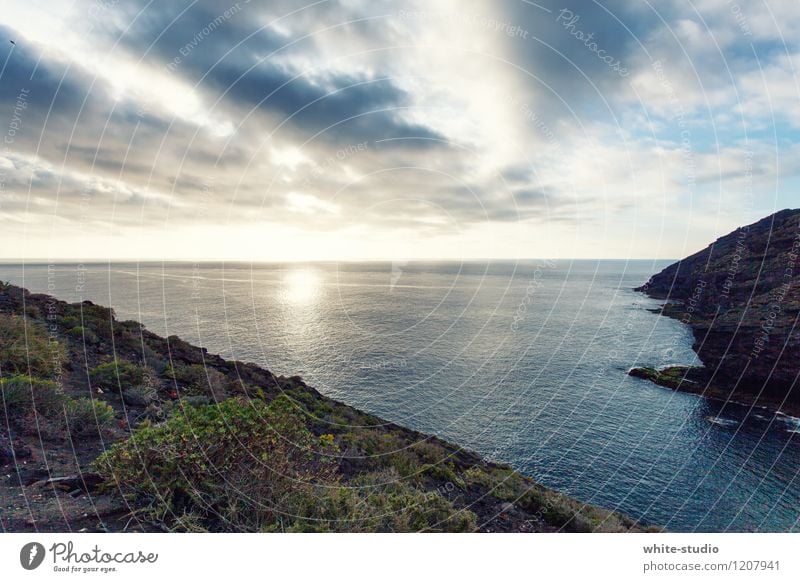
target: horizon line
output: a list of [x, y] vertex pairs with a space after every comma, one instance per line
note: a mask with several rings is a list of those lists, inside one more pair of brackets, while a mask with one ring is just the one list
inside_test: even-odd
[[519, 258], [505, 257], [484, 257], [464, 258], [460, 259], [447, 257], [433, 258], [358, 258], [336, 259], [232, 259], [210, 258], [195, 259], [189, 258], [184, 259], [176, 258], [165, 259], [153, 258], [86, 259], [66, 258], [0, 258], [0, 265], [51, 264], [103, 264], [126, 263], [235, 263], [268, 264], [331, 263], [361, 263], [378, 262], [382, 263], [401, 262], [474, 262], [501, 261], [506, 262], [539, 260], [568, 261], [678, 261], [678, 258], [668, 258], [652, 257], [636, 258], [614, 257], [609, 258], [587, 257], [560, 257], [532, 256]]

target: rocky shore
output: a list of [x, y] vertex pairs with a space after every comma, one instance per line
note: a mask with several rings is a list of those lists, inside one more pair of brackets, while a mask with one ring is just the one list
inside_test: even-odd
[[117, 321], [112, 310], [89, 302], [70, 304], [0, 282], [0, 468], [0, 531], [352, 531], [479, 531], [484, 532], [641, 531], [643, 527], [623, 515], [585, 504], [549, 489], [512, 470], [438, 438], [401, 427], [328, 398], [297, 377], [278, 376], [253, 364], [226, 360], [175, 337], [162, 338], [132, 321]]
[[800, 312], [800, 210], [785, 209], [720, 238], [706, 248], [666, 268], [637, 289], [653, 298], [665, 300], [661, 313], [691, 326], [694, 337], [693, 347], [704, 365], [698, 368], [634, 369], [629, 373], [671, 388], [750, 405], [762, 406], [796, 416], [800, 414], [800, 390], [797, 386], [800, 373], [800, 328], [797, 323]]

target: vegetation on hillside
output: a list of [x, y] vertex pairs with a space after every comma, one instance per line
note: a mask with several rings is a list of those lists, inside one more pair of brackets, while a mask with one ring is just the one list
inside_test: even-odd
[[[125, 509], [117, 528], [135, 527], [145, 531], [514, 531], [625, 531], [639, 528], [634, 522], [615, 513], [585, 505], [543, 487], [507, 467], [492, 463], [442, 440], [395, 425], [321, 395], [300, 378], [277, 376], [252, 364], [227, 361], [175, 337], [161, 338], [134, 322], [117, 322], [112, 310], [86, 302], [71, 305], [0, 284], [0, 382], [3, 411], [16, 436], [0, 434], [0, 441], [24, 448], [20, 435], [45, 441], [50, 450], [84, 458], [80, 473], [96, 472], [101, 488], [92, 492], [92, 508], [103, 497]], [[53, 337], [48, 337], [41, 314], [46, 301], [49, 308], [48, 320], [56, 322]]]

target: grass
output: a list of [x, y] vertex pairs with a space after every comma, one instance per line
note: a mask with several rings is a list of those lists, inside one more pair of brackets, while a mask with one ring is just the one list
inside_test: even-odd
[[32, 417], [38, 417], [49, 420], [47, 436], [64, 436], [60, 433], [68, 432], [74, 436], [86, 434], [111, 425], [115, 416], [113, 408], [105, 402], [89, 398], [72, 398], [65, 394], [56, 382], [34, 378], [22, 374], [0, 380], [1, 403], [9, 419], [19, 424]]
[[482, 467], [474, 467], [465, 472], [468, 486], [478, 487], [494, 497], [516, 505], [533, 514], [551, 527], [568, 532], [626, 532], [637, 525], [634, 521], [621, 515], [595, 506], [583, 504], [565, 495], [545, 488], [533, 483], [511, 469], [495, 468], [488, 470]]
[[90, 371], [90, 378], [93, 385], [107, 389], [119, 390], [120, 388], [124, 390], [130, 387], [140, 386], [146, 383], [150, 376], [148, 369], [123, 360], [115, 360], [115, 361], [98, 365]]
[[68, 399], [65, 404], [66, 428], [72, 436], [95, 432], [98, 430], [111, 425], [115, 418], [115, 413], [113, 408], [107, 403], [103, 401], [90, 398], [81, 397]]
[[0, 390], [3, 407], [9, 416], [20, 416], [32, 413], [38, 413], [51, 418], [60, 414], [67, 398], [56, 382], [35, 378], [25, 375], [16, 375], [11, 377], [0, 379]]
[[392, 467], [359, 476], [351, 483], [344, 483], [338, 470], [341, 452], [330, 433], [316, 436], [304, 425], [304, 417], [287, 397], [279, 397], [270, 403], [234, 397], [214, 405], [183, 408], [162, 424], [138, 428], [127, 442], [118, 443], [94, 462], [95, 469], [118, 486], [121, 493], [139, 506], [146, 517], [171, 529], [225, 531], [467, 531], [475, 528], [475, 517], [470, 511], [458, 510], [443, 496], [414, 487]]
[[37, 377], [52, 377], [58, 374], [65, 359], [66, 353], [62, 344], [49, 336], [44, 326], [25, 317], [2, 314], [0, 318], [0, 369], [4, 375], [24, 374]]

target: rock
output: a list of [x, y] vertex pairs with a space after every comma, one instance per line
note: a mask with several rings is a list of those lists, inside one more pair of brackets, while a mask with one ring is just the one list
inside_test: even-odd
[[49, 478], [50, 475], [47, 469], [24, 468], [20, 467], [8, 477], [7, 481], [9, 486], [17, 487], [21, 485], [24, 486], [28, 486], [38, 481]]
[[691, 377], [696, 369], [684, 366], [672, 366], [659, 369], [645, 367], [641, 368], [632, 368], [628, 373], [630, 376], [648, 380], [660, 385], [677, 390], [683, 389], [690, 392], [699, 383]]
[[781, 211], [720, 238], [706, 248], [666, 268], [637, 289], [651, 297], [666, 300], [661, 314], [683, 321], [693, 329], [694, 348], [716, 386], [725, 386], [730, 396], [761, 397], [795, 406], [800, 405], [800, 390], [791, 391], [800, 371], [800, 331], [795, 325], [800, 309], [800, 209]]
[[16, 461], [28, 459], [32, 457], [32, 450], [20, 440], [13, 438], [13, 432], [9, 437], [9, 433], [0, 433], [0, 465], [12, 464]]
[[52, 486], [67, 492], [73, 492], [77, 490], [83, 492], [90, 492], [96, 489], [98, 485], [104, 481], [100, 475], [93, 473], [82, 473], [84, 474], [59, 477], [55, 477], [35, 482], [29, 486], [34, 487], [43, 487]]

